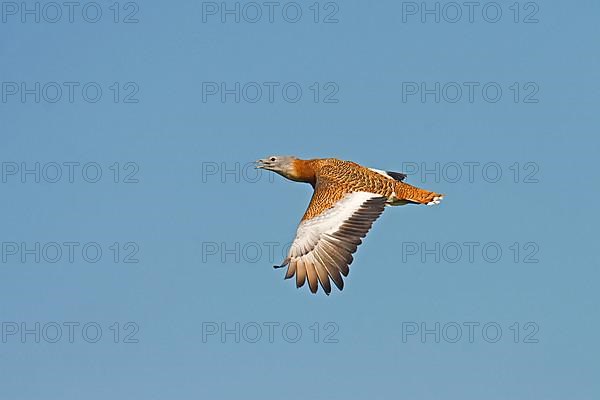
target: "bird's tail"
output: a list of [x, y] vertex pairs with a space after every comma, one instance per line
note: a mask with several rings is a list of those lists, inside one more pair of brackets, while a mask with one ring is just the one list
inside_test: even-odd
[[433, 192], [418, 188], [408, 184], [399, 181], [396, 191], [396, 197], [403, 200], [414, 203], [421, 204], [434, 205], [440, 203], [444, 196], [445, 195]]

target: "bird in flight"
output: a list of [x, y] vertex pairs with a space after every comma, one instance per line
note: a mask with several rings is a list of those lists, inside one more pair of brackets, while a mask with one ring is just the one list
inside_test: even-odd
[[375, 221], [381, 214], [386, 206], [396, 206], [410, 204], [423, 204], [430, 205], [439, 204], [444, 195], [418, 188], [403, 182], [405, 174], [364, 167], [356, 163], [332, 158], [304, 160], [291, 156], [271, 156], [256, 162], [256, 168], [273, 171], [292, 181], [310, 183], [314, 190], [313, 195], [306, 211], [298, 226], [295, 238], [283, 263], [275, 268], [287, 267], [285, 279], [296, 277], [296, 287], [302, 287], [307, 280], [311, 293], [317, 293], [319, 283], [326, 295], [331, 293], [331, 280], [340, 291], [344, 288], [343, 277], [347, 276], [353, 259], [352, 255], [357, 249]]

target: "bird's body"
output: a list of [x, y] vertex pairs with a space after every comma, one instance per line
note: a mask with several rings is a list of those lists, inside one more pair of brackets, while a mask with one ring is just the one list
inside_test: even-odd
[[328, 295], [331, 291], [330, 278], [341, 291], [343, 287], [342, 275], [347, 277], [354, 252], [386, 205], [425, 204], [438, 204], [443, 196], [439, 194], [415, 187], [403, 182], [406, 174], [382, 171], [365, 167], [350, 161], [344, 161], [333, 158], [305, 160], [287, 156], [273, 156], [259, 161], [257, 167], [274, 171], [291, 180], [312, 184], [314, 191], [312, 199], [298, 227], [297, 233], [288, 255], [281, 266], [288, 266], [286, 279], [296, 276], [297, 287], [301, 287], [307, 279], [311, 292], [317, 293], [317, 281]]

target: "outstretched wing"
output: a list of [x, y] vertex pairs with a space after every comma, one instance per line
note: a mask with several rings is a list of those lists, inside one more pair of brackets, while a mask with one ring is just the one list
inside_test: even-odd
[[349, 266], [353, 260], [352, 256], [370, 229], [373, 223], [383, 212], [387, 198], [377, 194], [366, 192], [357, 192], [345, 193], [335, 186], [322, 181], [316, 188], [304, 217], [298, 227], [295, 238], [289, 251], [288, 256], [281, 266], [288, 266], [286, 279], [296, 276], [297, 287], [302, 287], [307, 279], [312, 293], [316, 293], [318, 288], [317, 281], [328, 295], [331, 291], [330, 278], [341, 291], [344, 285], [342, 276], [347, 276], [349, 272]]

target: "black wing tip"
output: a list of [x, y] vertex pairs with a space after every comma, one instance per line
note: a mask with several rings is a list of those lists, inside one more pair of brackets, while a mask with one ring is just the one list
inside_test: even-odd
[[282, 263], [281, 265], [274, 265], [273, 268], [276, 269], [282, 268], [288, 265], [290, 261], [289, 257], [288, 259], [287, 257]]
[[403, 181], [407, 176], [407, 174], [396, 172], [391, 171], [387, 171], [385, 172], [395, 180], [399, 181]]

